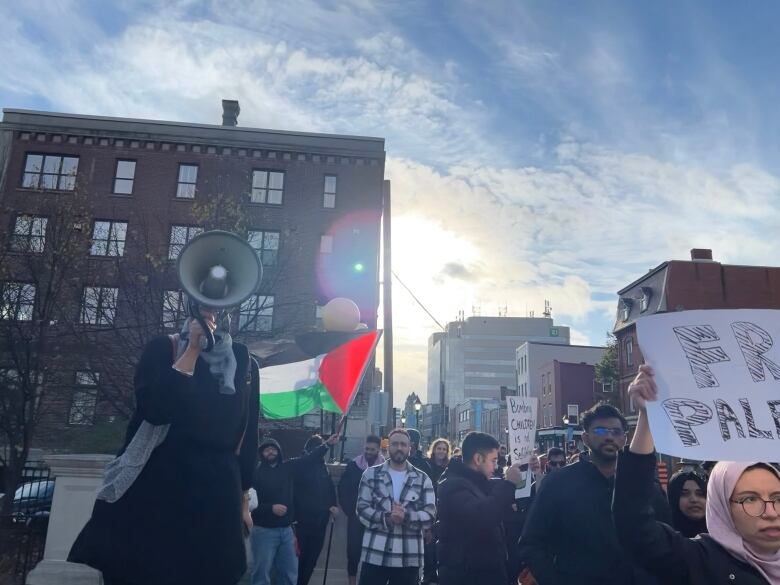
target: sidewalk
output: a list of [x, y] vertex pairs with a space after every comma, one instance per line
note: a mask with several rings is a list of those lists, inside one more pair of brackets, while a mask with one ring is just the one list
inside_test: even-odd
[[328, 540], [330, 536], [330, 526], [328, 529], [324, 546], [316, 568], [308, 585], [348, 585], [347, 570], [346, 547], [347, 518], [343, 514], [339, 514], [333, 526], [333, 534], [328, 568], [327, 579], [323, 582], [328, 546]]

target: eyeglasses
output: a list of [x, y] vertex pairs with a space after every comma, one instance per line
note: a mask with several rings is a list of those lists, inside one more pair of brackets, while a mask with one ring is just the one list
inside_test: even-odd
[[627, 433], [621, 428], [595, 427], [586, 432], [601, 437], [611, 436], [615, 438], [618, 438], [626, 435]]
[[549, 460], [546, 465], [550, 467], [563, 467], [567, 464], [566, 463], [565, 461], [559, 461]]
[[738, 500], [730, 500], [730, 502], [741, 505], [744, 511], [748, 516], [755, 517], [760, 517], [765, 513], [767, 505], [771, 504], [776, 514], [780, 512], [778, 505], [780, 502], [780, 497], [776, 497], [770, 500], [764, 500], [756, 496], [748, 496]]

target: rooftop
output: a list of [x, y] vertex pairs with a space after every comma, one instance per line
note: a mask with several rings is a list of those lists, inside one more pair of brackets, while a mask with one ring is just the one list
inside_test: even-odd
[[275, 130], [211, 124], [198, 124], [181, 122], [73, 114], [9, 108], [4, 108], [0, 129], [53, 131], [75, 134], [91, 134], [133, 136], [142, 139], [181, 141], [205, 144], [226, 144], [249, 147], [269, 147], [281, 149], [292, 149], [319, 150], [332, 153], [384, 157], [384, 138]]

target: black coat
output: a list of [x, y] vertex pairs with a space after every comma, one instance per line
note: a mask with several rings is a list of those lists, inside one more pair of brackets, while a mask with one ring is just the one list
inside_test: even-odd
[[507, 555], [502, 520], [511, 513], [511, 507], [514, 500], [515, 485], [505, 480], [490, 480], [457, 460], [452, 460], [439, 483], [437, 511], [437, 551], [439, 567], [439, 580], [442, 585], [505, 585], [507, 581], [506, 565]]
[[347, 517], [352, 518], [357, 518], [356, 508], [359, 486], [363, 474], [363, 470], [353, 460], [348, 463], [338, 485], [338, 499], [340, 507]]
[[431, 459], [426, 459], [429, 467], [430, 472], [429, 476], [432, 482], [435, 491], [438, 495], [438, 484], [442, 476], [447, 468], [447, 466], [442, 467], [438, 465]]
[[320, 453], [315, 449], [312, 453], [311, 458], [306, 459], [311, 454], [307, 453], [295, 467], [294, 485], [295, 519], [300, 524], [320, 525], [328, 521], [330, 508], [337, 506], [337, 500], [335, 487], [326, 467], [324, 460], [327, 449], [319, 456], [315, 452]]
[[[134, 382], [137, 406], [129, 425], [125, 447], [143, 420], [155, 425], [171, 424], [166, 438], [152, 453], [141, 473], [126, 493], [116, 502], [97, 501], [91, 518], [72, 547], [68, 560], [91, 565], [112, 577], [131, 583], [147, 585], [201, 583], [219, 585], [236, 583], [246, 569], [245, 551], [242, 533], [242, 489], [249, 490], [257, 454], [258, 380], [256, 369], [250, 367], [251, 361], [245, 345], [232, 343], [237, 365], [235, 380], [236, 394], [222, 394], [204, 359], [197, 359], [193, 377], [188, 377], [172, 369], [173, 349], [169, 337], [161, 336], [151, 341], [145, 349], [138, 365]], [[237, 457], [236, 450], [240, 441], [242, 445]]]
[[[261, 456], [254, 474], [253, 486], [258, 494], [258, 508], [252, 512], [253, 521], [258, 527], [274, 528], [290, 526], [297, 517], [295, 510], [296, 499], [294, 494], [295, 480], [302, 467], [312, 466], [321, 461], [328, 449], [326, 444], [321, 445], [305, 456], [295, 459], [285, 460], [281, 449], [277, 441], [271, 438], [265, 438], [260, 442], [259, 451], [262, 456], [262, 450], [268, 446], [275, 446], [279, 452], [277, 463], [273, 466], [268, 465]], [[287, 506], [287, 513], [283, 516], [278, 516], [273, 513], [273, 507], [276, 503]]]
[[423, 456], [419, 450], [409, 457], [408, 460], [413, 466], [422, 471], [430, 478], [433, 484], [432, 471], [427, 458], [423, 457]]
[[666, 524], [657, 521], [649, 504], [653, 496], [653, 479], [656, 462], [655, 454], [643, 455], [633, 454], [627, 448], [620, 456], [617, 473], [613, 508], [616, 527], [620, 540], [636, 560], [657, 576], [666, 585], [769, 585], [768, 581], [753, 567], [737, 559], [706, 534], [693, 539], [685, 537]]
[[520, 557], [530, 569], [539, 585], [642, 585], [656, 582], [647, 573], [631, 563], [622, 549], [611, 516], [613, 478], [606, 478], [591, 462], [582, 460], [549, 475], [540, 483], [524, 525], [520, 543]]

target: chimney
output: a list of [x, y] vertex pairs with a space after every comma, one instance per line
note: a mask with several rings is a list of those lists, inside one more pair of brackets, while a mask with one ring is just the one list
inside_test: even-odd
[[239, 102], [236, 100], [222, 100], [223, 116], [222, 126], [237, 126], [237, 120], [240, 110]]
[[713, 255], [711, 249], [692, 249], [690, 252], [692, 262], [693, 261], [713, 261]]

